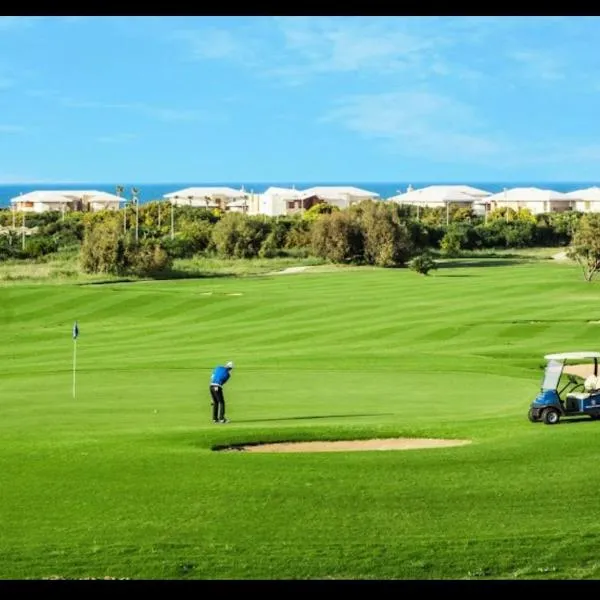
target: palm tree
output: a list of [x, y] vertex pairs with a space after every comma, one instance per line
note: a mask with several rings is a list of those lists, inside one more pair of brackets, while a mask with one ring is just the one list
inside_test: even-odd
[[138, 242], [139, 230], [139, 201], [138, 199], [139, 189], [138, 189], [134, 187], [131, 190], [132, 196], [132, 200], [135, 204], [136, 208], [136, 233], [135, 235], [136, 239], [136, 243]]
[[[124, 217], [124, 233], [126, 233], [126, 228], [127, 222], [126, 224], [127, 210], [127, 203], [125, 202], [123, 203]], [[116, 195], [120, 198], [121, 198], [124, 191], [124, 186], [118, 185], [116, 187]]]

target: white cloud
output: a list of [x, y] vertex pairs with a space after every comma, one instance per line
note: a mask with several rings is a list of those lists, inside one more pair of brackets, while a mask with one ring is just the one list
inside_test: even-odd
[[[441, 51], [453, 43], [452, 37], [447, 36], [438, 26], [428, 28], [428, 22], [415, 17], [362, 18], [356, 17], [276, 17], [274, 21], [282, 37], [282, 48], [272, 55], [279, 57], [278, 64], [266, 70], [267, 74], [275, 76], [282, 82], [295, 85], [306, 83], [316, 76], [339, 73], [343, 74], [401, 76], [418, 80], [429, 77], [452, 74], [458, 75], [458, 69], [443, 57]], [[461, 64], [461, 77], [470, 72], [469, 77], [476, 72]]]
[[573, 179], [573, 171], [593, 173], [600, 158], [600, 143], [564, 139], [557, 141], [541, 137], [528, 139], [510, 138], [493, 130], [476, 112], [471, 106], [448, 97], [427, 92], [394, 92], [382, 94], [362, 95], [344, 98], [319, 121], [330, 124], [337, 124], [367, 140], [379, 143], [383, 151], [391, 155], [420, 158], [433, 162], [492, 166], [499, 169], [521, 167], [551, 165], [564, 174], [563, 179]]
[[[168, 38], [183, 45], [190, 60], [222, 60], [251, 68], [258, 77], [270, 77], [281, 83], [292, 85], [305, 84], [332, 74], [355, 75], [359, 77], [402, 77], [405, 83], [446, 78], [460, 81], [463, 85], [486, 78], [491, 82], [508, 75], [531, 82], [539, 79], [553, 81], [566, 77], [582, 79], [571, 68], [576, 52], [571, 44], [560, 45], [558, 40], [582, 40], [573, 33], [586, 25], [581, 20], [547, 17], [315, 17], [289, 17], [252, 18], [252, 25], [236, 22], [235, 28], [200, 28], [175, 31]], [[532, 39], [557, 40], [549, 50], [513, 50], [529, 46]], [[511, 68], [515, 63], [519, 66], [518, 70]]]
[[347, 98], [322, 118], [323, 122], [337, 122], [347, 129], [369, 139], [383, 140], [387, 149], [391, 152], [407, 156], [417, 156], [435, 160], [458, 162], [462, 161], [489, 162], [503, 153], [505, 149], [504, 142], [497, 137], [491, 136], [470, 106], [447, 97], [426, 92], [392, 92], [383, 94], [361, 95]]

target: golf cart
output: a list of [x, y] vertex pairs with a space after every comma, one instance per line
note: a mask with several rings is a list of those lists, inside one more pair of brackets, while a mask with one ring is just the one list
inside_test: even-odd
[[600, 377], [598, 377], [598, 362], [600, 358], [600, 352], [569, 352], [558, 354], [549, 354], [544, 357], [547, 362], [545, 369], [540, 392], [530, 406], [528, 417], [531, 422], [537, 422], [542, 421], [546, 424], [550, 425], [558, 423], [561, 417], [565, 417], [586, 415], [594, 419], [600, 419]]

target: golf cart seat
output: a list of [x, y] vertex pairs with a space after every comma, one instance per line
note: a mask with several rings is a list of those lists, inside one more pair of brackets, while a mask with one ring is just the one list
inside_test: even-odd
[[575, 392], [571, 393], [567, 393], [567, 399], [570, 400], [572, 399], [577, 400], [584, 400], [590, 397], [591, 395], [590, 393], [584, 392]]
[[594, 375], [589, 375], [584, 382], [584, 386], [585, 392], [572, 392], [567, 394], [567, 399], [584, 400], [588, 398], [592, 395], [600, 393], [600, 378]]
[[589, 375], [584, 382], [584, 388], [586, 392], [590, 392], [597, 391], [600, 387], [600, 380], [597, 376], [593, 375]]

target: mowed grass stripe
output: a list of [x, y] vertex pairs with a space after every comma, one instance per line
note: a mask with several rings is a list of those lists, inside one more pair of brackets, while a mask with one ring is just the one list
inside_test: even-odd
[[[598, 328], [567, 322], [564, 307], [577, 296], [590, 308], [600, 287], [581, 283], [556, 264], [526, 266], [443, 268], [446, 274], [468, 274], [472, 277], [421, 277], [409, 271], [357, 271], [218, 281], [218, 290], [240, 293], [229, 305], [248, 308], [236, 313], [214, 296], [194, 295], [211, 288], [209, 280], [130, 285], [122, 294], [98, 285], [88, 294], [65, 285], [53, 301], [80, 303], [95, 310], [84, 318], [78, 348], [80, 363], [78, 398], [70, 398], [71, 321], [66, 308], [23, 318], [9, 348], [0, 351], [17, 373], [3, 373], [0, 409], [0, 519], [6, 524], [0, 544], [0, 565], [4, 577], [91, 574], [154, 578], [367, 577], [519, 577], [554, 564], [569, 546], [572, 561], [559, 561], [566, 577], [581, 575], [580, 565], [592, 565], [600, 516], [595, 504], [596, 485], [581, 449], [592, 462], [600, 452], [597, 423], [588, 422], [552, 427], [530, 424], [525, 413], [539, 386], [541, 354], [577, 342], [592, 342]], [[471, 438], [472, 446], [422, 451], [269, 455], [211, 453], [213, 444], [263, 440], [383, 437], [400, 435]], [[206, 383], [213, 364], [230, 358], [238, 365], [227, 388], [231, 424], [213, 427]], [[546, 518], [553, 509], [571, 504], [589, 507], [575, 520]], [[522, 320], [543, 313], [549, 322], [531, 325]], [[115, 315], [115, 296], [128, 297]], [[177, 306], [177, 313], [160, 320], [159, 314]], [[44, 286], [40, 286], [39, 308], [43, 307]]]

